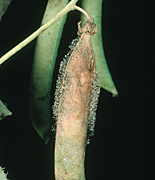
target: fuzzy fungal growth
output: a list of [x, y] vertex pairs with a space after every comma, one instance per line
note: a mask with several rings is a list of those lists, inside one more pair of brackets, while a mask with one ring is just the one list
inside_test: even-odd
[[8, 175], [4, 173], [4, 167], [3, 169], [0, 165], [0, 180], [8, 180], [6, 176]]
[[98, 98], [100, 90], [98, 79], [96, 75], [95, 66], [95, 59], [92, 47], [90, 35], [94, 35], [96, 32], [96, 26], [93, 21], [88, 20], [83, 28], [80, 27], [80, 23], [78, 23], [78, 32], [79, 38], [72, 41], [70, 48], [71, 50], [64, 59], [60, 65], [60, 69], [56, 87], [55, 98], [55, 102], [53, 108], [53, 112], [56, 119], [56, 131], [55, 154], [55, 179], [58, 180], [66, 179], [85, 180], [84, 169], [85, 145], [88, 143], [87, 132], [88, 127], [90, 132], [89, 134], [92, 135], [94, 131], [94, 126], [96, 115], [95, 111], [97, 106]]
[[88, 108], [88, 126], [87, 139], [86, 144], [89, 144], [90, 143], [90, 139], [89, 137], [94, 135], [95, 126], [96, 116], [96, 112], [97, 108], [98, 100], [100, 93], [100, 76], [97, 71], [94, 75], [94, 81], [92, 83], [92, 89], [90, 97], [90, 100]]
[[52, 131], [56, 132], [56, 126], [58, 117], [59, 107], [60, 98], [62, 91], [63, 81], [66, 68], [68, 60], [74, 49], [76, 45], [79, 40], [79, 37], [78, 37], [72, 41], [69, 47], [70, 50], [69, 51], [65, 57], [63, 58], [63, 62], [62, 60], [60, 64], [58, 78], [56, 82], [56, 88], [54, 96], [54, 101], [55, 99], [54, 103], [53, 108], [53, 117], [55, 121], [55, 123], [52, 127]]

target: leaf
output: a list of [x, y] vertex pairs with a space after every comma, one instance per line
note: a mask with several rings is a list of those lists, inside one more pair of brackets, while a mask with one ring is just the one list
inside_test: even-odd
[[0, 101], [0, 120], [1, 120], [6, 117], [12, 115], [12, 112], [9, 111], [6, 106], [5, 106], [1, 100]]
[[[95, 0], [97, 1], [91, 0], [82, 0], [82, 7], [85, 11], [89, 13], [94, 20], [97, 26], [98, 30], [97, 34], [93, 37], [91, 37], [92, 41], [92, 44], [95, 56], [96, 64], [96, 70], [99, 72], [100, 76], [100, 83], [101, 87], [110, 92], [115, 96], [118, 94], [117, 90], [113, 81], [109, 70], [108, 67], [105, 56], [104, 51], [102, 40], [102, 26], [101, 22], [102, 18], [102, 0]], [[82, 15], [82, 19], [84, 23], [86, 19], [84, 15]]]
[[3, 16], [7, 9], [12, 0], [0, 0], [0, 22], [2, 17]]

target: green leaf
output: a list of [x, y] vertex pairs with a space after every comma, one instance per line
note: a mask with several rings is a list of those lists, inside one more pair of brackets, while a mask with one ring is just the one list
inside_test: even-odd
[[6, 117], [12, 115], [12, 112], [9, 111], [6, 106], [5, 106], [1, 100], [0, 101], [0, 120], [1, 120]]

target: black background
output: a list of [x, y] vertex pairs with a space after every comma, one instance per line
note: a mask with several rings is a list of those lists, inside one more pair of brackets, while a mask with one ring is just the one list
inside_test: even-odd
[[[143, 1], [137, 0], [133, 1], [113, 0], [103, 0], [103, 40], [107, 62], [114, 81], [119, 92], [119, 97], [112, 98], [110, 93], [102, 89], [101, 90], [97, 113], [97, 118], [95, 130], [95, 134], [91, 139], [91, 143], [87, 146], [85, 164], [86, 180], [140, 180], [147, 179], [145, 175], [145, 147], [147, 143], [146, 132], [146, 116], [147, 106], [146, 101], [147, 95], [145, 90], [146, 76], [146, 72], [144, 54], [144, 40]], [[54, 143], [54, 136], [52, 132], [49, 145], [45, 145], [33, 128], [28, 113], [28, 90], [32, 63], [36, 40], [35, 40], [0, 66], [0, 99], [7, 103], [13, 114], [0, 122], [0, 166], [5, 167], [5, 171], [9, 173], [8, 178], [11, 180], [50, 180], [54, 179], [53, 163]], [[29, 35], [39, 27], [46, 6], [47, 0], [13, 0], [0, 24], [0, 57]], [[63, 36], [60, 47], [53, 79], [52, 90], [51, 95], [53, 104], [53, 96], [55, 85], [55, 81], [57, 77], [59, 64], [65, 54], [67, 53], [69, 44], [72, 39], [76, 38], [77, 23], [80, 19], [80, 13], [75, 11], [68, 14], [67, 22], [64, 28]]]

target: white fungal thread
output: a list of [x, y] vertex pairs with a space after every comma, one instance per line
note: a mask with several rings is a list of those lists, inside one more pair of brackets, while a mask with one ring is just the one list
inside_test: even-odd
[[0, 165], [0, 180], [8, 180], [7, 177], [8, 173], [5, 173], [4, 171], [4, 167], [3, 169]]
[[86, 145], [90, 143], [90, 136], [93, 136], [94, 134], [95, 125], [96, 117], [96, 112], [97, 108], [98, 100], [100, 93], [100, 86], [99, 84], [100, 80], [100, 76], [97, 71], [94, 75], [93, 79], [94, 79], [92, 83], [92, 90], [90, 98], [90, 102], [88, 108], [88, 125], [87, 136]]

